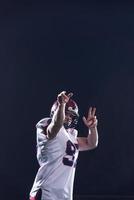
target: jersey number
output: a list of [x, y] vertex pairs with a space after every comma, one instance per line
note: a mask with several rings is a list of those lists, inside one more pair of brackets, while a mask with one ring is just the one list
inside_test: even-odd
[[63, 164], [69, 166], [73, 166], [74, 160], [75, 157], [74, 157], [76, 150], [76, 148], [74, 144], [69, 140], [67, 141], [66, 152], [66, 156], [63, 157]]

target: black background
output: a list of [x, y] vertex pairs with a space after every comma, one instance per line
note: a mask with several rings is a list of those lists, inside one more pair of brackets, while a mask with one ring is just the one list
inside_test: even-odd
[[134, 186], [134, 147], [133, 143], [134, 137], [133, 127], [134, 119], [134, 13], [134, 4], [127, 1], [122, 3], [116, 2], [112, 2], [92, 1], [91, 3], [76, 1], [47, 2], [35, 1], [5, 1], [0, 7], [0, 103], [0, 119], [1, 123], [0, 140], [0, 191], [2, 200], [22, 200], [27, 199], [38, 167], [36, 159], [36, 148], [35, 125], [41, 118], [49, 116], [50, 108], [58, 93], [63, 90], [74, 93], [74, 98], [78, 103], [80, 111], [80, 118], [78, 127], [80, 136], [86, 135], [87, 131], [81, 120], [82, 116], [87, 114], [88, 106], [96, 106], [97, 110], [99, 138], [99, 146], [94, 150], [80, 153], [76, 174], [74, 192], [75, 194], [108, 195], [134, 195], [133, 184]]

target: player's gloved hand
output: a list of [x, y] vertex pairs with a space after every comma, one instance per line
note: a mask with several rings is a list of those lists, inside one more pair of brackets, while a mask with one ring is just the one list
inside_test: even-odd
[[66, 104], [73, 95], [73, 93], [70, 93], [66, 94], [66, 91], [62, 91], [59, 95], [58, 93], [57, 100], [59, 104]]
[[91, 106], [89, 109], [87, 119], [84, 115], [83, 117], [83, 121], [86, 126], [90, 129], [97, 127], [98, 121], [95, 115], [96, 109], [97, 108], [92, 108]]

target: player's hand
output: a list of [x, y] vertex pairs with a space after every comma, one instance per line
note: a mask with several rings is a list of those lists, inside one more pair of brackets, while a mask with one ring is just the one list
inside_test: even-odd
[[62, 91], [59, 95], [58, 93], [57, 99], [58, 103], [62, 104], [66, 104], [73, 95], [73, 93], [70, 93], [66, 94], [66, 91]]
[[87, 119], [84, 115], [83, 117], [83, 121], [86, 126], [90, 129], [90, 128], [94, 128], [97, 127], [98, 120], [97, 119], [95, 115], [96, 111], [96, 110], [95, 106], [94, 108], [90, 107], [89, 109]]

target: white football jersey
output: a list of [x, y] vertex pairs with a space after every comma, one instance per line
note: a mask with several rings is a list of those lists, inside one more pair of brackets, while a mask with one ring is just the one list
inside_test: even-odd
[[66, 130], [63, 125], [62, 127], [54, 139], [48, 139], [44, 133], [43, 130], [46, 126], [47, 127], [51, 120], [50, 118], [45, 118], [38, 122], [36, 126], [37, 130], [37, 157], [40, 167], [35, 178], [35, 180], [32, 188], [30, 193], [30, 197], [36, 197], [38, 190], [41, 189], [42, 191], [42, 200], [72, 200], [73, 188], [74, 178], [77, 159], [78, 155], [77, 130], [75, 129], [70, 129], [72, 128]]

